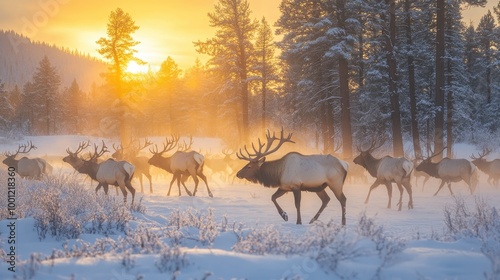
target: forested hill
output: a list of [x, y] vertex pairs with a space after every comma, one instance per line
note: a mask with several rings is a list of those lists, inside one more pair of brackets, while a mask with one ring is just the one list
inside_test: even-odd
[[82, 91], [88, 91], [93, 83], [99, 85], [103, 82], [100, 73], [105, 72], [107, 67], [104, 63], [89, 56], [80, 54], [75, 51], [66, 50], [55, 46], [51, 46], [44, 43], [34, 42], [28, 38], [11, 31], [0, 30], [0, 80], [8, 88], [18, 85], [21, 89], [26, 82], [30, 81], [37, 67], [44, 56], [48, 57], [52, 65], [56, 68], [58, 73], [61, 78], [61, 88], [68, 87], [75, 78]]

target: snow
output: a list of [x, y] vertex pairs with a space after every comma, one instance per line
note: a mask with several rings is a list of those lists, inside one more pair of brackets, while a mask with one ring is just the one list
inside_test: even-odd
[[[16, 237], [17, 273], [8, 272], [9, 263], [0, 263], [0, 279], [22, 278], [43, 279], [280, 279], [479, 279], [485, 278], [499, 279], [500, 275], [494, 275], [492, 260], [484, 253], [482, 241], [476, 237], [448, 238], [445, 234], [444, 209], [446, 205], [453, 205], [455, 200], [444, 187], [437, 196], [432, 196], [440, 181], [431, 179], [422, 191], [422, 185], [413, 186], [414, 209], [407, 210], [408, 196], [403, 194], [403, 211], [397, 211], [398, 190], [394, 187], [392, 209], [387, 209], [387, 192], [383, 186], [374, 190], [368, 204], [363, 203], [373, 178], [368, 178], [368, 183], [346, 182], [344, 190], [347, 200], [347, 226], [341, 227], [340, 205], [330, 191], [331, 200], [319, 219], [324, 231], [313, 225], [295, 225], [296, 214], [292, 195], [288, 194], [277, 200], [290, 217], [288, 223], [282, 220], [271, 201], [274, 190], [244, 181], [226, 182], [217, 177], [209, 178], [209, 185], [215, 197], [209, 198], [203, 183], [199, 185], [196, 197], [177, 196], [177, 188], [173, 187], [173, 196], [166, 196], [170, 176], [156, 169], [153, 184], [154, 193], [137, 193], [136, 198], [146, 209], [144, 213], [133, 212], [133, 220], [128, 223], [131, 229], [155, 232], [165, 244], [172, 244], [165, 235], [173, 215], [198, 215], [207, 226], [227, 220], [226, 230], [219, 230], [212, 241], [197, 239], [204, 232], [206, 239], [213, 233], [210, 228], [182, 227], [179, 231], [182, 235], [178, 253], [184, 256], [187, 263], [179, 265], [181, 270], [173, 274], [157, 268], [164, 250], [147, 249], [123, 252], [117, 251], [87, 256], [50, 258], [29, 262], [34, 252], [43, 257], [50, 256], [54, 250], [63, 250], [65, 243], [69, 248], [83, 244], [93, 244], [98, 240], [109, 238], [116, 242], [125, 237], [123, 231], [109, 235], [84, 233], [78, 239], [58, 240], [48, 234], [45, 239], [40, 240], [35, 229], [35, 220], [31, 217], [16, 220]], [[29, 137], [16, 141], [0, 138], [0, 151], [13, 151], [20, 142], [30, 140], [38, 147], [29, 156], [46, 156], [54, 166], [56, 174], [74, 174], [73, 170], [61, 160], [67, 148], [75, 149], [79, 142], [88, 139], [100, 144], [101, 138], [69, 135], [65, 136]], [[263, 245], [274, 237], [281, 240], [288, 238], [297, 244], [297, 254], [288, 248], [278, 248], [261, 253], [252, 253], [234, 249], [240, 236], [247, 236], [253, 232], [261, 234], [262, 239], [254, 245]], [[481, 173], [479, 188], [472, 196], [464, 183], [454, 183], [452, 187], [456, 196], [464, 199], [472, 208], [478, 196], [496, 208], [500, 199], [500, 189], [487, 184], [485, 175]], [[299, 243], [310, 239], [313, 232], [328, 233], [324, 238], [334, 238], [332, 246], [302, 252]], [[320, 200], [315, 194], [304, 192], [301, 207], [303, 220], [308, 221], [318, 211]], [[370, 217], [384, 231], [378, 236], [359, 237], [357, 226], [362, 216]], [[219, 150], [221, 142], [216, 139], [193, 138], [195, 150]], [[1, 220], [0, 225], [0, 247], [8, 253], [8, 220]], [[464, 144], [456, 144], [457, 157], [466, 158], [480, 149]], [[339, 260], [334, 270], [314, 258], [326, 252], [327, 260]], [[80, 175], [75, 175], [92, 193], [96, 185]], [[377, 251], [376, 247], [389, 244], [395, 251]], [[153, 143], [161, 143], [164, 137], [152, 137]], [[188, 188], [193, 189], [193, 182], [188, 180]], [[136, 179], [133, 184], [139, 190], [139, 183]], [[333, 255], [337, 248], [342, 255]], [[117, 196], [112, 189], [109, 196]]]

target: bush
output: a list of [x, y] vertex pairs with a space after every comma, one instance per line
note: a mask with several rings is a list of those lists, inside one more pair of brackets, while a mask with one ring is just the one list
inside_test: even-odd
[[446, 234], [449, 239], [456, 240], [462, 238], [475, 238], [480, 240], [482, 244], [482, 252], [490, 261], [492, 265], [492, 271], [491, 275], [485, 275], [487, 279], [500, 279], [500, 216], [497, 209], [489, 204], [483, 199], [479, 197], [475, 196], [475, 203], [473, 207], [469, 207], [463, 197], [459, 196], [454, 196], [454, 204], [446, 205], [444, 211], [444, 217], [446, 228]]
[[[83, 233], [92, 233], [111, 234], [116, 231], [124, 232], [127, 224], [132, 218], [130, 211], [123, 203], [122, 197], [98, 195], [84, 187], [80, 181], [74, 176], [59, 174], [52, 176], [48, 176], [39, 181], [33, 180], [26, 180], [16, 177], [16, 208], [15, 213], [17, 218], [34, 217], [35, 225], [39, 239], [44, 239], [48, 234], [59, 240], [67, 238], [77, 238]], [[0, 192], [0, 219], [8, 218], [7, 205], [7, 192]], [[0, 172], [0, 180], [8, 181], [6, 172]], [[144, 210], [142, 205], [138, 209]]]

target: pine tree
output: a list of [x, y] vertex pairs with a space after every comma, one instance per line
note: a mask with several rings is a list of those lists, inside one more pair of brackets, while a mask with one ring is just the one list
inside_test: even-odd
[[[165, 113], [165, 117], [168, 117], [167, 122], [169, 127], [170, 128], [166, 130], [171, 134], [178, 134], [177, 125], [176, 125], [178, 121], [177, 116], [182, 113], [177, 110], [177, 106], [174, 102], [175, 97], [179, 94], [179, 80], [181, 72], [177, 64], [170, 56], [161, 64], [160, 69], [157, 74], [161, 95], [157, 96], [163, 100], [158, 100], [158, 104], [162, 104], [163, 106], [157, 108]], [[168, 112], [164, 112], [165, 110]]]
[[265, 131], [267, 127], [268, 116], [267, 115], [268, 105], [267, 100], [272, 93], [278, 79], [277, 66], [275, 58], [275, 48], [274, 37], [270, 26], [265, 18], [262, 18], [258, 30], [255, 44], [256, 60], [256, 65], [255, 69], [258, 77], [258, 81], [260, 85], [260, 93], [262, 101], [261, 106], [262, 118], [261, 116], [262, 130]]
[[107, 25], [107, 38], [102, 37], [95, 42], [101, 46], [97, 51], [112, 63], [107, 76], [108, 81], [114, 88], [116, 92], [116, 96], [118, 100], [115, 110], [121, 113], [118, 117], [120, 122], [120, 139], [125, 143], [129, 139], [130, 133], [128, 125], [126, 122], [127, 100], [127, 94], [130, 94], [124, 90], [124, 83], [125, 70], [130, 61], [135, 61], [140, 64], [144, 62], [135, 56], [136, 50], [133, 48], [141, 42], [132, 39], [132, 34], [139, 29], [129, 14], [124, 12], [120, 7], [109, 14], [109, 21]]
[[14, 110], [10, 102], [9, 97], [8, 91], [6, 90], [5, 89], [4, 83], [0, 80], [0, 131], [3, 131], [9, 128]]
[[215, 5], [215, 12], [208, 14], [210, 26], [216, 28], [216, 32], [214, 37], [205, 41], [194, 42], [197, 52], [211, 56], [209, 63], [212, 69], [217, 72], [223, 82], [219, 92], [228, 96], [228, 100], [234, 99], [240, 107], [233, 107], [235, 112], [238, 112], [237, 117], [240, 121], [238, 126], [241, 140], [248, 140], [250, 127], [249, 113], [250, 109], [250, 103], [249, 80], [251, 73], [252, 65], [254, 62], [252, 40], [258, 25], [258, 23], [250, 18], [251, 11], [247, 0], [219, 0]]
[[56, 129], [54, 124], [57, 117], [59, 107], [57, 103], [58, 99], [60, 81], [60, 77], [57, 73], [56, 68], [52, 66], [50, 61], [47, 56], [44, 56], [34, 74], [33, 79], [34, 99], [29, 101], [38, 103], [38, 110], [35, 114], [45, 120], [45, 128], [42, 130], [45, 135], [51, 135], [51, 123], [52, 125], [52, 133]]
[[65, 118], [64, 118], [70, 133], [80, 133], [81, 129], [80, 124], [82, 120], [82, 116], [80, 111], [83, 101], [83, 92], [81, 91], [79, 86], [75, 78], [65, 93]]

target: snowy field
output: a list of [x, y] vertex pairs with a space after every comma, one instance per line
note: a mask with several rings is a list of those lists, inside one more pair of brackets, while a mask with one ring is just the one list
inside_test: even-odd
[[[21, 218], [16, 221], [16, 273], [9, 271], [10, 263], [3, 261], [0, 265], [0, 279], [271, 279], [500, 279], [500, 219], [496, 213], [500, 202], [500, 189], [487, 184], [485, 175], [480, 172], [480, 183], [473, 196], [464, 183], [453, 183], [454, 197], [444, 188], [434, 197], [439, 181], [431, 179], [423, 190], [420, 181], [417, 187], [413, 181], [414, 210], [407, 210], [408, 194], [403, 195], [403, 211], [397, 211], [398, 191], [394, 186], [392, 209], [387, 209], [387, 193], [385, 187], [380, 186], [372, 193], [369, 204], [364, 204], [368, 188], [374, 179], [369, 177], [367, 182], [346, 182], [344, 189], [347, 200], [347, 226], [341, 227], [340, 205], [331, 191], [326, 190], [332, 199], [316, 224], [295, 225], [296, 214], [292, 194], [283, 195], [278, 201], [289, 216], [288, 223], [282, 220], [271, 201], [271, 196], [275, 190], [238, 180], [225, 182], [220, 176], [209, 177], [209, 185], [215, 197], [210, 198], [202, 182], [195, 197], [179, 196], [176, 187], [172, 188], [173, 196], [166, 196], [170, 175], [158, 170], [153, 179], [153, 195], [145, 185], [145, 193], [141, 194], [138, 179], [132, 181], [137, 191], [135, 210], [120, 210], [121, 197], [111, 187], [109, 197], [105, 198], [102, 190], [94, 197], [95, 183], [74, 172], [62, 159], [68, 146], [73, 151], [84, 136], [55, 136], [51, 137], [29, 137], [17, 142], [0, 138], [0, 151], [14, 151], [22, 141], [31, 140], [38, 148], [29, 155], [46, 157], [54, 167], [54, 179], [37, 182], [18, 180], [18, 194], [34, 197], [30, 205], [22, 205], [29, 198], [17, 197]], [[33, 201], [45, 199], [54, 184], [61, 186], [61, 191], [52, 192], [52, 196], [60, 199], [59, 209], [105, 209], [100, 213], [122, 213], [106, 230], [89, 221], [80, 225], [78, 219], [62, 222], [65, 229], [76, 231], [76, 237], [64, 237], [65, 231], [54, 234], [50, 223], [45, 226], [45, 237], [41, 237], [41, 221], [52, 217], [44, 217]], [[303, 193], [301, 206], [303, 222], [308, 222], [320, 207], [320, 199], [313, 193]], [[9, 260], [9, 222], [4, 215], [0, 225], [0, 245], [3, 259]], [[216, 139], [194, 139], [193, 150], [221, 150], [221, 143]], [[467, 145], [456, 145], [456, 156], [467, 158], [477, 149]], [[0, 206], [5, 208], [7, 197], [4, 193], [0, 195]], [[5, 167], [2, 163], [0, 180], [6, 181]], [[444, 218], [452, 218], [449, 222], [456, 230], [451, 231]], [[109, 205], [118, 205], [112, 211], [105, 207]], [[188, 180], [187, 186], [192, 190], [194, 183]], [[489, 159], [500, 158], [496, 151]], [[159, 143], [163, 138], [152, 138]]]

